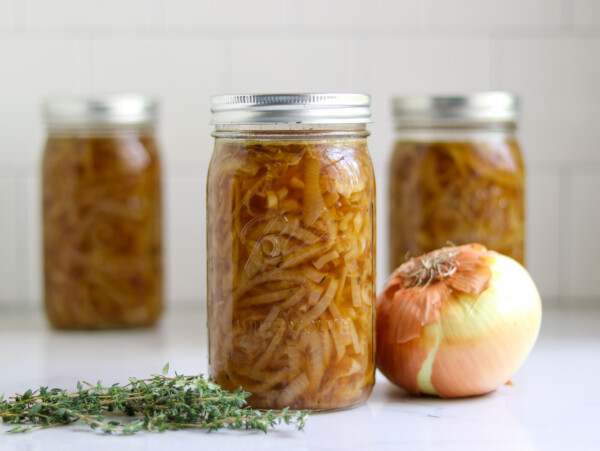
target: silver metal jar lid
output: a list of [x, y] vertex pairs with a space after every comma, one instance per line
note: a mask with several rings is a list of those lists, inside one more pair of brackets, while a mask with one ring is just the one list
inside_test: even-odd
[[246, 94], [213, 96], [211, 99], [212, 125], [249, 124], [335, 124], [366, 123], [370, 122], [370, 96], [365, 94], [345, 93], [292, 93], [288, 94]]
[[158, 103], [154, 98], [138, 94], [113, 94], [88, 97], [61, 98], [51, 99], [44, 102], [43, 109], [44, 120], [50, 126], [105, 125], [131, 125], [152, 124], [156, 121], [158, 112]]
[[456, 125], [474, 123], [499, 123], [512, 124], [516, 123], [519, 113], [519, 98], [513, 94], [505, 92], [482, 92], [469, 95], [451, 96], [410, 96], [394, 97], [393, 102], [393, 111], [396, 122], [399, 127], [448, 125]]

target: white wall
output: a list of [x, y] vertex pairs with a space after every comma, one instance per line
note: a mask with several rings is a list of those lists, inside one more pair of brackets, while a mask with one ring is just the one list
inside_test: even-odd
[[383, 283], [386, 258], [386, 163], [390, 156], [392, 137], [389, 98], [394, 94], [418, 92], [450, 93], [494, 89], [512, 90], [522, 95], [525, 110], [520, 134], [528, 166], [528, 264], [546, 303], [600, 302], [600, 284], [596, 283], [600, 250], [600, 136], [600, 0], [303, 0], [216, 0], [0, 0], [0, 306], [37, 306], [41, 301], [39, 162], [44, 133], [40, 115], [40, 100], [49, 95], [132, 90], [158, 94], [165, 104], [160, 133], [166, 162], [166, 189], [168, 303], [203, 302], [205, 295], [205, 178], [212, 145], [208, 124], [210, 94], [244, 91], [363, 91], [373, 95], [373, 120], [370, 146], [378, 177], [379, 195], [379, 284]]

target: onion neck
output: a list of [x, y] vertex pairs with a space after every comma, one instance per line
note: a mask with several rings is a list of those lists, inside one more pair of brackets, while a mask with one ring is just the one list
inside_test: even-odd
[[399, 271], [403, 278], [402, 284], [405, 288], [418, 287], [424, 288], [430, 285], [454, 274], [457, 269], [456, 256], [461, 252], [456, 248], [445, 248], [438, 251], [433, 252], [413, 260], [411, 260], [400, 267]]

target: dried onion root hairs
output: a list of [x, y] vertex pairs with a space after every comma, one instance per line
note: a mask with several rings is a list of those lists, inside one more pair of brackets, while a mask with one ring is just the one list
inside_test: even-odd
[[364, 140], [266, 141], [241, 141], [218, 139], [208, 180], [210, 372], [218, 384], [232, 390], [240, 386], [254, 394], [248, 401], [255, 408], [331, 409], [353, 405], [365, 400], [374, 384], [373, 323], [373, 225], [374, 185], [372, 169]]
[[394, 271], [377, 300], [377, 364], [382, 373], [395, 384], [414, 394], [424, 393], [448, 398], [482, 394], [492, 391], [509, 380], [527, 357], [537, 337], [541, 321], [541, 301], [535, 285], [525, 269], [513, 259], [491, 251], [478, 243], [456, 247], [444, 248], [411, 260]]

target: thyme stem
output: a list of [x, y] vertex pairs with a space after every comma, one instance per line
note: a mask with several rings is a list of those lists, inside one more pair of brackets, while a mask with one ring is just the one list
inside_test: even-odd
[[[78, 392], [68, 392], [62, 389], [42, 387], [35, 391], [30, 390], [5, 400], [0, 396], [0, 417], [3, 422], [16, 424], [9, 432], [16, 433], [75, 423], [81, 421], [108, 434], [116, 432], [129, 435], [143, 430], [152, 431], [176, 430], [184, 428], [200, 428], [215, 430], [226, 427], [231, 428], [258, 429], [264, 432], [282, 422], [295, 425], [299, 429], [303, 429], [308, 413], [304, 411], [257, 411], [249, 407], [246, 400], [251, 394], [240, 389], [230, 393], [203, 376], [187, 376], [175, 374], [175, 377], [167, 377], [168, 363], [163, 369], [162, 374], [143, 379], [130, 378], [126, 385], [103, 386], [99, 381], [95, 386], [85, 381], [77, 384]], [[123, 423], [115, 418], [119, 416], [134, 417], [133, 421]]]

